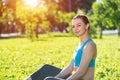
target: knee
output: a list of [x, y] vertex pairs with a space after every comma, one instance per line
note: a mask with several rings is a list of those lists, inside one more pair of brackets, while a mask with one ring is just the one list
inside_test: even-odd
[[51, 80], [55, 77], [49, 76], [44, 79], [45, 80]]
[[45, 64], [41, 67], [48, 67], [52, 65], [49, 64]]
[[53, 68], [60, 69], [61, 71], [61, 69], [55, 66], [49, 64], [45, 64], [41, 67], [49, 68]]
[[23, 80], [32, 80], [31, 76], [30, 76], [25, 79]]
[[46, 69], [44, 70], [51, 68], [51, 65], [47, 64], [44, 64], [41, 68], [42, 69]]

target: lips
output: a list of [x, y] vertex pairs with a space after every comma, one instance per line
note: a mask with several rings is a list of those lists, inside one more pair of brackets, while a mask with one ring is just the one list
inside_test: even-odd
[[75, 31], [76, 35], [77, 34], [81, 31]]

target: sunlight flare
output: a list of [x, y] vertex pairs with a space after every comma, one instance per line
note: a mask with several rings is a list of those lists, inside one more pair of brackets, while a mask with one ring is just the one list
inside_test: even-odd
[[26, 4], [34, 7], [38, 5], [38, 0], [25, 0], [25, 2]]

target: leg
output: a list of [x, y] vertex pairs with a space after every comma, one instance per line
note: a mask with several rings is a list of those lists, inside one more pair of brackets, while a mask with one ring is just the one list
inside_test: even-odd
[[52, 77], [48, 76], [50, 77], [47, 77], [43, 80], [66, 80], [64, 79]]
[[25, 79], [23, 80], [32, 80], [31, 76], [30, 76]]
[[31, 76], [24, 80], [45, 80], [43, 79], [49, 76], [56, 76], [61, 70], [61, 69], [47, 64], [46, 64], [43, 66], [38, 70], [31, 75]]

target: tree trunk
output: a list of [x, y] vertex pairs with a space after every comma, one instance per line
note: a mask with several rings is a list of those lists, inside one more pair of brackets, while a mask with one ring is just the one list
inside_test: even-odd
[[102, 34], [103, 30], [103, 26], [101, 24], [100, 26], [101, 30], [100, 31], [100, 37], [98, 38], [102, 39], [102, 38], [103, 32]]
[[120, 27], [118, 27], [118, 35], [120, 38]]

